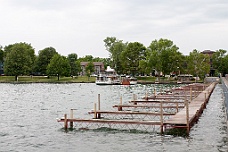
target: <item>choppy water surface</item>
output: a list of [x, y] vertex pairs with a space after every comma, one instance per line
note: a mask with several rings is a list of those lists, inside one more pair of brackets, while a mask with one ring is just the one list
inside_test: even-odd
[[100, 152], [119, 152], [123, 151], [127, 152], [150, 151], [160, 151], [164, 152], [169, 151], [189, 151], [214, 152], [219, 151], [226, 152], [228, 148], [227, 128], [224, 105], [224, 100], [221, 86], [217, 85], [205, 110], [197, 124], [191, 130], [189, 138], [168, 136], [162, 136], [151, 133], [147, 134], [143, 133], [132, 133], [117, 131], [74, 131], [66, 132], [62, 129], [63, 125], [56, 122], [56, 117], [62, 117], [64, 113], [69, 113], [69, 109], [74, 108], [76, 109], [74, 116], [82, 118], [92, 118], [86, 113], [93, 108], [94, 102], [97, 102], [97, 95], [101, 93], [101, 109], [110, 110], [114, 104], [118, 104], [122, 94], [124, 103], [131, 99], [133, 94], [137, 94], [140, 97], [144, 96], [145, 92], [152, 92], [155, 87], [165, 88], [169, 86], [142, 85], [130, 86], [97, 86], [93, 84], [37, 84], [0, 84], [0, 137], [0, 151], [14, 151], [12, 152], [21, 151], [48, 151], [63, 152], [61, 151]]

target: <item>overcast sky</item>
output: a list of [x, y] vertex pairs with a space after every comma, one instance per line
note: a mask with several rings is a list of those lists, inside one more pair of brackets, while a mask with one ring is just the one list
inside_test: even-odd
[[36, 52], [50, 46], [55, 48], [58, 53], [66, 56], [71, 53], [76, 53], [80, 57], [87, 55], [91, 55], [95, 57], [109, 57], [109, 52], [105, 50], [104, 44], [103, 40], [107, 37], [115, 37], [126, 42], [139, 42], [148, 47], [153, 40], [163, 38], [171, 40], [179, 47], [179, 51], [186, 55], [194, 49], [201, 51], [209, 49], [214, 50], [223, 49], [228, 50], [228, 0], [0, 0], [0, 17], [1, 21], [0, 28], [0, 45], [4, 47], [7, 45], [22, 42], [30, 43], [35, 48]]

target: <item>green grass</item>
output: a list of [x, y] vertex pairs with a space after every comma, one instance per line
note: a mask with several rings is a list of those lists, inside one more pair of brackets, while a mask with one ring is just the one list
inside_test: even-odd
[[58, 78], [53, 76], [49, 77], [50, 78], [43, 76], [20, 76], [18, 77], [18, 81], [15, 81], [15, 77], [13, 76], [0, 76], [0, 82], [4, 83], [4, 82], [8, 83], [7, 82], [15, 83], [13, 82], [23, 83], [27, 83], [25, 82], [32, 83], [38, 82], [43, 83], [68, 83], [66, 82], [73, 83], [90, 83], [94, 83], [95, 81], [95, 77], [89, 77], [89, 80], [87, 76], [80, 76], [72, 78], [73, 77], [60, 77], [59, 81]]
[[[73, 77], [60, 77], [60, 80], [55, 76], [48, 77], [44, 76], [20, 76], [18, 77], [18, 81], [15, 81], [15, 76], [0, 76], [0, 83], [95, 83], [95, 81], [96, 77], [89, 77], [89, 78], [86, 76], [80, 76], [72, 78]], [[154, 83], [159, 78], [155, 77], [137, 77], [138, 81], [138, 83]], [[160, 82], [163, 83], [176, 83], [177, 80], [175, 80], [172, 78], [168, 79], [163, 77], [160, 77]], [[192, 83], [194, 82], [193, 80]], [[199, 80], [198, 82], [200, 82]]]

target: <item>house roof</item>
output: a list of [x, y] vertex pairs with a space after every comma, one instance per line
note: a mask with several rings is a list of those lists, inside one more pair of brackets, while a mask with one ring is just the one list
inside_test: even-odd
[[[103, 66], [104, 65], [103, 62], [94, 62], [92, 63], [96, 66], [101, 66], [99, 65]], [[84, 64], [84, 66], [88, 64], [90, 62], [82, 62], [80, 63], [82, 67]]]
[[207, 50], [205, 50], [201, 53], [206, 54], [211, 54], [215, 53], [215, 51]]

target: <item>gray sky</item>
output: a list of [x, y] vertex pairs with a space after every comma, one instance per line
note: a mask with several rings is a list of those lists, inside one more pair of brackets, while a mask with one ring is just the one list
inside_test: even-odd
[[0, 45], [4, 46], [20, 42], [30, 43], [35, 49], [38, 55], [38, 51], [50, 46], [54, 47], [58, 53], [66, 56], [71, 53], [77, 53], [80, 58], [86, 55], [91, 55], [95, 57], [109, 57], [109, 52], [105, 50], [104, 44], [103, 40], [107, 37], [115, 37], [126, 42], [139, 42], [148, 47], [153, 40], [163, 38], [170, 39], [179, 47], [179, 51], [186, 55], [194, 49], [201, 51], [208, 49], [213, 50], [223, 49], [228, 50], [228, 0], [0, 0], [0, 16], [1, 20], [0, 29]]

